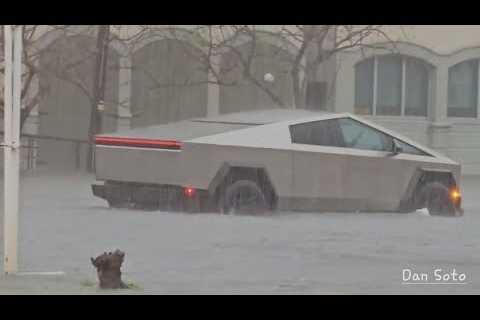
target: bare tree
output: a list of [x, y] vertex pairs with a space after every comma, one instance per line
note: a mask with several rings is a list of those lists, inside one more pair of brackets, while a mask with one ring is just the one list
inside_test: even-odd
[[[124, 43], [133, 43], [142, 37], [142, 26], [137, 26], [132, 33], [124, 30], [132, 30], [131, 26], [83, 26], [79, 32], [79, 26], [57, 25], [22, 25], [23, 32], [22, 77], [22, 86], [21, 95], [22, 103], [20, 127], [22, 131], [27, 120], [33, 110], [43, 102], [48, 103], [45, 99], [52, 93], [51, 82], [47, 79], [53, 77], [74, 86], [90, 102], [85, 109], [85, 114], [90, 113], [90, 120], [85, 129], [91, 142], [95, 134], [101, 132], [103, 116], [114, 116], [97, 109], [98, 105], [115, 105], [123, 102], [111, 101], [105, 95], [108, 68], [119, 68], [111, 64], [107, 69], [108, 61], [108, 49], [112, 41]], [[57, 41], [45, 47], [39, 47], [39, 38], [50, 32], [57, 32]], [[93, 44], [96, 40], [97, 46], [85, 45], [76, 46], [68, 37], [80, 35], [87, 36]], [[92, 149], [90, 144], [87, 154], [87, 169], [91, 170]], [[3, 56], [3, 32], [0, 32], [0, 51]], [[0, 96], [0, 113], [3, 113], [4, 104], [3, 96]], [[0, 66], [0, 77], [4, 71], [3, 62]], [[4, 57], [0, 56], [1, 63]], [[39, 110], [43, 115], [43, 110]]]
[[[110, 97], [105, 94], [107, 74], [122, 67], [108, 62], [109, 48], [114, 41], [127, 49], [128, 54], [133, 54], [139, 48], [138, 44], [150, 37], [181, 40], [185, 54], [209, 77], [200, 79], [168, 80], [158, 80], [150, 70], [141, 70], [139, 66], [130, 67], [139, 69], [150, 78], [154, 88], [171, 87], [185, 87], [208, 83], [229, 87], [235, 87], [246, 83], [265, 93], [277, 106], [287, 106], [291, 102], [285, 100], [285, 93], [263, 79], [257, 69], [258, 60], [266, 60], [283, 59], [282, 64], [287, 66], [287, 72], [292, 87], [287, 96], [292, 97], [295, 106], [301, 108], [306, 104], [306, 74], [316, 74], [316, 69], [336, 54], [346, 50], [370, 47], [371, 39], [382, 39], [391, 42], [381, 26], [375, 25], [356, 26], [348, 25], [312, 25], [280, 26], [265, 28], [253, 25], [197, 25], [179, 29], [174, 26], [139, 25], [133, 26], [112, 25], [106, 26], [84, 26], [80, 34], [88, 35], [95, 45], [78, 48], [70, 48], [75, 54], [65, 57], [65, 50], [71, 45], [67, 39], [63, 45], [40, 48], [37, 43], [38, 39], [47, 32], [55, 32], [63, 34], [65, 39], [77, 34], [78, 26], [58, 25], [23, 25], [23, 55], [21, 129], [31, 113], [52, 91], [48, 81], [38, 81], [43, 77], [53, 77], [69, 83], [82, 92], [89, 102], [84, 112], [90, 112], [90, 121], [85, 130], [91, 143], [94, 135], [102, 131], [102, 118], [116, 115], [116, 111], [99, 110], [98, 105], [121, 106], [127, 101], [108, 101]], [[276, 49], [268, 51], [261, 50], [267, 39], [274, 40]], [[93, 154], [90, 146], [88, 154], [87, 168], [91, 168]], [[90, 68], [88, 62], [93, 69], [87, 73], [80, 72], [80, 68]], [[0, 96], [0, 113], [3, 113], [3, 97]], [[3, 33], [0, 33], [1, 51], [3, 55]], [[225, 58], [228, 54], [231, 61], [225, 64]], [[3, 72], [3, 65], [0, 65], [0, 77]]]
[[[39, 84], [39, 79], [42, 75], [51, 74], [55, 74], [58, 78], [75, 84], [81, 91], [88, 92], [88, 88], [82, 83], [81, 79], [77, 79], [74, 72], [76, 66], [82, 63], [82, 61], [76, 61], [73, 63], [63, 65], [63, 68], [50, 68], [51, 66], [40, 63], [40, 59], [47, 54], [51, 54], [55, 53], [53, 49], [49, 47], [44, 49], [39, 49], [35, 43], [41, 35], [49, 31], [62, 31], [68, 34], [68, 26], [23, 25], [23, 49], [22, 60], [23, 64], [22, 73], [22, 84], [21, 97], [22, 101], [21, 120], [21, 128], [23, 129], [25, 122], [34, 108], [38, 106], [41, 100], [50, 92], [50, 87], [43, 85], [34, 86], [35, 82]], [[3, 96], [0, 100], [0, 112], [3, 113]], [[4, 44], [2, 32], [2, 38], [0, 42], [2, 47], [2, 53]], [[0, 69], [0, 73], [4, 74], [3, 64]]]
[[[64, 32], [66, 36], [72, 35], [71, 26], [53, 26], [25, 25], [24, 30], [24, 71], [22, 75], [22, 127], [31, 112], [47, 94], [50, 88], [43, 86], [34, 89], [34, 80], [42, 74], [50, 74], [77, 87], [89, 99], [91, 107], [91, 120], [89, 126], [89, 138], [101, 130], [100, 116], [97, 107], [99, 99], [104, 101], [104, 81], [98, 81], [98, 75], [106, 77], [107, 68], [100, 74], [99, 61], [106, 62], [107, 55], [105, 50], [112, 41], [117, 41], [134, 50], [136, 43], [150, 37], [162, 37], [183, 40], [185, 52], [193, 59], [199, 62], [204, 71], [211, 75], [204, 82], [233, 87], [245, 81], [265, 92], [276, 105], [283, 106], [287, 104], [278, 93], [255, 72], [255, 61], [260, 57], [259, 48], [265, 36], [275, 39], [279, 51], [270, 54], [272, 59], [281, 51], [293, 52], [288, 60], [288, 71], [291, 80], [294, 103], [297, 107], [303, 107], [305, 103], [306, 87], [305, 74], [309, 72], [314, 73], [317, 67], [327, 61], [337, 53], [351, 49], [370, 47], [370, 40], [377, 38], [391, 41], [380, 25], [312, 25], [278, 26], [267, 31], [256, 26], [244, 25], [198, 25], [183, 29], [189, 36], [189, 41], [181, 38], [177, 28], [170, 26], [153, 26], [149, 25], [129, 26], [118, 25], [91, 27], [83, 32], [104, 44], [90, 51], [86, 50], [84, 55], [72, 61], [64, 61], [52, 66], [40, 65], [39, 59], [46, 54], [55, 54], [51, 47], [40, 50], [36, 49], [35, 42], [40, 35], [48, 31]], [[97, 61], [93, 74], [93, 88], [84, 78], [80, 77], [76, 68], [87, 59]], [[182, 86], [189, 86], [201, 84], [193, 79], [180, 83], [161, 83], [147, 70], [143, 70], [152, 80], [157, 87]], [[228, 52], [236, 59], [231, 66], [222, 65], [222, 57]], [[240, 70], [241, 80], [227, 76], [232, 69]], [[248, 43], [247, 49], [241, 50], [237, 43]], [[0, 111], [3, 112], [3, 97], [0, 101]], [[201, 48], [194, 52], [191, 48]], [[296, 50], [287, 47], [292, 45]], [[0, 73], [4, 73], [1, 66]]]
[[[286, 61], [292, 85], [292, 93], [295, 105], [300, 108], [305, 106], [306, 84], [305, 74], [309, 72], [314, 73], [317, 68], [338, 53], [346, 50], [372, 47], [371, 40], [381, 40], [385, 42], [392, 42], [381, 25], [313, 25], [279, 26], [266, 30], [253, 25], [197, 25], [185, 30], [189, 34], [191, 39], [198, 39], [192, 43], [187, 43], [176, 28], [163, 26], [144, 26], [142, 36], [146, 37], [156, 35], [179, 40], [183, 40], [185, 52], [200, 62], [204, 70], [211, 75], [206, 82], [224, 86], [234, 86], [239, 85], [241, 81], [246, 81], [266, 93], [275, 104], [283, 107], [287, 104], [277, 92], [260, 77], [255, 72], [255, 60], [260, 57], [259, 48], [265, 36], [275, 40], [278, 51], [270, 53], [272, 59], [282, 51], [290, 53], [290, 58]], [[157, 87], [162, 87], [200, 84], [199, 82], [185, 81], [188, 83], [158, 83], [152, 76], [152, 81], [156, 83]], [[227, 53], [233, 54], [235, 58], [235, 63], [229, 67], [221, 64], [223, 56]], [[233, 79], [226, 75], [233, 69], [241, 69], [242, 79]], [[242, 50], [237, 43], [248, 43], [247, 50]], [[192, 51], [191, 45], [200, 49], [201, 54]]]
[[[40, 52], [31, 50], [34, 40], [38, 35], [40, 27], [36, 25], [34, 26], [22, 26], [23, 32], [23, 49], [24, 47], [22, 58], [23, 64], [21, 97], [22, 101], [21, 120], [21, 128], [22, 128], [31, 111], [37, 106], [41, 97], [45, 94], [45, 90], [41, 90], [33, 96], [31, 92], [33, 87], [34, 78], [40, 73], [37, 62], [40, 56]], [[2, 64], [0, 68], [0, 72], [3, 80], [4, 67], [3, 60], [4, 36], [2, 30], [0, 42], [1, 48], [1, 55]], [[3, 115], [4, 109], [3, 90], [0, 100], [0, 111]]]
[[[23, 56], [22, 89], [21, 93], [22, 105], [21, 128], [34, 108], [52, 91], [44, 82], [39, 86], [35, 85], [42, 76], [53, 76], [74, 85], [77, 89], [85, 94], [91, 105], [96, 107], [99, 99], [106, 99], [103, 94], [107, 69], [100, 74], [104, 80], [90, 84], [99, 75], [95, 73], [98, 68], [95, 64], [92, 73], [92, 79], [80, 74], [78, 68], [87, 61], [96, 61], [104, 52], [108, 57], [108, 47], [114, 41], [128, 44], [140, 40], [146, 33], [143, 26], [108, 26], [108, 36], [104, 38], [106, 26], [84, 26], [81, 33], [88, 36], [93, 40], [97, 40], [102, 36], [102, 50], [98, 50], [94, 47], [72, 48], [76, 51], [82, 51], [74, 57], [69, 57], [48, 62], [44, 58], [49, 56], [54, 57], [65, 54], [66, 45], [56, 47], [51, 45], [44, 48], [38, 48], [38, 39], [43, 35], [49, 32], [55, 32], [60, 33], [59, 39], [80, 34], [76, 30], [79, 26], [57, 25], [23, 25]], [[3, 60], [3, 30], [0, 34], [0, 77], [4, 71]], [[0, 113], [3, 113], [3, 96], [0, 96]], [[99, 27], [104, 28], [102, 33], [97, 32]], [[108, 60], [104, 59], [104, 64], [106, 68]], [[136, 30], [132, 32], [124, 31], [132, 29]]]

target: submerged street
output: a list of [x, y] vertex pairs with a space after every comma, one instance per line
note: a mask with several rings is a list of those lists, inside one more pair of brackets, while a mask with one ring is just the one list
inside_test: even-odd
[[[303, 294], [308, 293], [480, 293], [479, 267], [480, 263], [480, 198], [480, 177], [463, 177], [463, 192], [465, 215], [460, 218], [432, 217], [422, 211], [409, 214], [375, 213], [346, 214], [338, 213], [282, 213], [272, 217], [223, 216], [216, 214], [191, 214], [114, 209], [108, 209], [107, 203], [91, 195], [90, 184], [94, 182], [94, 176], [82, 174], [53, 174], [40, 171], [25, 174], [21, 177], [21, 195], [19, 264], [21, 272], [50, 272], [63, 271], [64, 275], [36, 275], [0, 276], [0, 293], [24, 294], [29, 293], [105, 293], [212, 294], [253, 293], [264, 294], [287, 293]], [[122, 268], [124, 281], [132, 285], [134, 289], [117, 291], [100, 291], [96, 286], [96, 274], [89, 258], [119, 248], [127, 254]], [[402, 284], [402, 270], [408, 268], [413, 272], [433, 274], [435, 269], [441, 269], [442, 274], [453, 270], [466, 275], [465, 284], [422, 285], [414, 284]], [[0, 233], [3, 241], [3, 224]]]

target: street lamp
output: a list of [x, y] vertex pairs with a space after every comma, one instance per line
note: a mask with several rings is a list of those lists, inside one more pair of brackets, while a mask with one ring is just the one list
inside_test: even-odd
[[265, 73], [264, 77], [264, 81], [269, 83], [273, 83], [275, 80], [275, 78], [273, 74], [269, 73]]

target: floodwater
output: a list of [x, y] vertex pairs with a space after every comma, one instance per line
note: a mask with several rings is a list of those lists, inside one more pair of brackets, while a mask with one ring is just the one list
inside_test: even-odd
[[[116, 209], [109, 209], [105, 202], [92, 196], [90, 186], [95, 178], [84, 174], [50, 174], [39, 172], [26, 174], [22, 176], [19, 261], [21, 272], [50, 272], [63, 271], [64, 275], [32, 275], [0, 276], [0, 294], [29, 294], [75, 293], [84, 294], [122, 293], [135, 294], [303, 294], [438, 293], [480, 293], [480, 197], [480, 177], [464, 177], [463, 182], [465, 216], [459, 218], [432, 217], [421, 211], [412, 214], [372, 213], [326, 213], [284, 213], [271, 217], [224, 216], [216, 214], [192, 214]], [[134, 285], [134, 289], [117, 291], [101, 291], [96, 288], [96, 274], [89, 258], [117, 248], [126, 252], [125, 262], [122, 268], [124, 281]], [[460, 283], [435, 283], [429, 284], [403, 283], [403, 271], [406, 267], [415, 272], [433, 275], [435, 268], [443, 275], [454, 270], [459, 274], [465, 274], [465, 280]], [[0, 233], [3, 240], [3, 224]]]

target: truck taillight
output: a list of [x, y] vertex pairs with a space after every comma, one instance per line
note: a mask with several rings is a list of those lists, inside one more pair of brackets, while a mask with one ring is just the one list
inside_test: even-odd
[[181, 150], [181, 142], [173, 140], [158, 140], [150, 139], [132, 138], [116, 137], [100, 136], [95, 136], [95, 145], [118, 146], [132, 147], [147, 148], [151, 148]]
[[452, 200], [456, 201], [460, 199], [461, 199], [461, 194], [458, 188], [453, 188], [455, 189], [450, 190], [450, 196]]
[[196, 193], [196, 189], [191, 187], [184, 187], [184, 193], [186, 197], [190, 198], [194, 197]]

